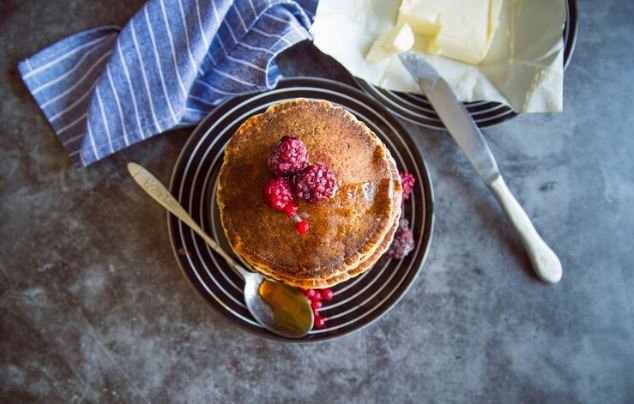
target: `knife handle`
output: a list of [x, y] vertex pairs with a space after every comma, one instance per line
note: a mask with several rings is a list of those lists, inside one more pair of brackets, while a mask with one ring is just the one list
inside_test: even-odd
[[532, 263], [535, 272], [539, 278], [546, 282], [553, 283], [557, 283], [561, 279], [562, 273], [562, 267], [560, 261], [557, 256], [547, 244], [543, 240], [534, 227], [531, 221], [521, 206], [508, 188], [501, 175], [498, 175], [494, 180], [490, 182], [489, 186], [510, 221], [518, 233], [522, 241]]

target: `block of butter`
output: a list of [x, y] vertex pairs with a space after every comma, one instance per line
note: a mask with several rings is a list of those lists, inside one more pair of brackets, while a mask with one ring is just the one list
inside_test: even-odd
[[397, 25], [389, 31], [380, 36], [374, 41], [366, 55], [366, 60], [372, 63], [377, 63], [391, 56], [408, 50], [414, 45], [415, 39], [414, 34], [410, 26], [406, 23], [402, 23]]
[[408, 23], [417, 35], [415, 49], [425, 52], [437, 54], [471, 64], [478, 64], [486, 57], [492, 38], [497, 27], [503, 0], [402, 0], [398, 16], [397, 25]]

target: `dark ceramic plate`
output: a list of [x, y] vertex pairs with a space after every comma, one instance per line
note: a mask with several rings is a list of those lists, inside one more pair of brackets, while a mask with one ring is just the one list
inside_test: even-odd
[[[390, 91], [375, 86], [361, 79], [355, 79], [360, 87], [366, 92], [378, 100], [389, 110], [401, 118], [413, 123], [434, 129], [445, 129], [443, 125], [433, 108], [424, 95]], [[464, 103], [477, 125], [482, 128], [495, 125], [514, 117], [518, 114], [508, 106], [500, 103], [487, 101], [476, 101]], [[576, 41], [577, 23], [577, 5], [576, 0], [566, 0], [566, 21], [563, 32], [564, 40], [564, 69], [568, 66]]]
[[[339, 337], [368, 325], [393, 307], [409, 288], [423, 264], [431, 241], [433, 218], [433, 195], [428, 171], [420, 154], [400, 123], [376, 101], [354, 88], [328, 80], [312, 78], [294, 78], [281, 81], [276, 89], [261, 94], [238, 97], [221, 105], [208, 115], [193, 132], [178, 158], [171, 179], [170, 190], [195, 220], [226, 250], [230, 251], [220, 224], [215, 195], [219, 170], [222, 163], [225, 146], [236, 129], [248, 118], [263, 111], [270, 105], [298, 97], [324, 99], [346, 108], [378, 135], [391, 151], [400, 169], [415, 174], [417, 185], [411, 197], [404, 206], [403, 216], [412, 224], [416, 242], [415, 250], [403, 260], [392, 260], [384, 256], [367, 272], [332, 288], [334, 296], [320, 312], [327, 320], [326, 328], [311, 331], [309, 335], [299, 341], [318, 341]], [[185, 275], [208, 303], [232, 321], [251, 332], [267, 337], [286, 340], [272, 334], [257, 324], [244, 305], [242, 292], [243, 280], [191, 230], [174, 217], [168, 214], [168, 224], [171, 243], [177, 260]]]

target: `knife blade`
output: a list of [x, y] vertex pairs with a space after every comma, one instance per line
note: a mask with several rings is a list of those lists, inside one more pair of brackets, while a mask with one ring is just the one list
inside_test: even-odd
[[451, 135], [466, 155], [478, 174], [491, 190], [520, 237], [528, 254], [537, 275], [544, 281], [551, 283], [556, 283], [562, 278], [562, 267], [558, 257], [539, 235], [528, 216], [507, 187], [500, 172], [495, 159], [485, 139], [463, 104], [457, 98], [448, 84], [430, 64], [423, 57], [410, 52], [399, 55], [401, 62], [419, 85]]
[[487, 144], [481, 132], [462, 103], [458, 100], [448, 84], [425, 59], [409, 52], [400, 55], [400, 59], [409, 72], [416, 80], [449, 132], [464, 152], [482, 179], [488, 185], [500, 174], [496, 161]]

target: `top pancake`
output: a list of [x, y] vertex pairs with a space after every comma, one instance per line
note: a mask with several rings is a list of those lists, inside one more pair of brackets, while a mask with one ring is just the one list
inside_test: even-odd
[[391, 158], [392, 170], [392, 175], [395, 182], [395, 188], [394, 197], [392, 202], [393, 210], [392, 217], [393, 223], [382, 242], [378, 245], [376, 250], [366, 259], [361, 261], [357, 266], [338, 273], [327, 278], [323, 277], [319, 278], [296, 278], [278, 273], [274, 273], [270, 268], [263, 267], [255, 263], [246, 261], [248, 265], [265, 275], [272, 277], [277, 280], [288, 283], [294, 286], [307, 289], [322, 288], [330, 287], [361, 274], [373, 266], [389, 248], [393, 240], [396, 231], [399, 225], [401, 214], [402, 189], [400, 181], [400, 175], [394, 162]]
[[[247, 261], [269, 269], [273, 277], [277, 274], [286, 279], [327, 279], [353, 268], [372, 255], [384, 240], [393, 222], [393, 202], [395, 183], [392, 177], [388, 150], [367, 127], [348, 112], [325, 101], [298, 99], [271, 106], [262, 114], [251, 117], [238, 129], [226, 147], [224, 159], [220, 174], [217, 194], [223, 228], [231, 247]], [[299, 212], [307, 214], [310, 230], [306, 235], [298, 235], [293, 220], [269, 207], [264, 200], [262, 190], [265, 183], [272, 175], [267, 168], [267, 156], [284, 135], [296, 136], [306, 144], [310, 162], [323, 162], [336, 173], [338, 189], [334, 197], [317, 203], [298, 200]]]

